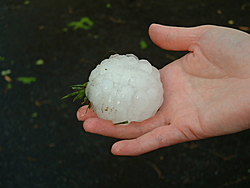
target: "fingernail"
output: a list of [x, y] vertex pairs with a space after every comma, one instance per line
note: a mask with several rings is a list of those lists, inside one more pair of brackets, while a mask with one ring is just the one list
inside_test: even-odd
[[79, 121], [83, 121], [82, 120], [86, 113], [86, 109], [83, 107], [82, 107], [78, 109], [77, 114], [77, 118]]

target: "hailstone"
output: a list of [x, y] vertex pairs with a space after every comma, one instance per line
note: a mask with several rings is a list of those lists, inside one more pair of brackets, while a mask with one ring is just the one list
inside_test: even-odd
[[160, 77], [159, 71], [146, 60], [143, 59], [139, 60], [135, 55], [131, 54], [123, 55], [115, 54], [104, 60], [92, 71], [89, 77], [89, 81], [86, 87], [85, 93], [90, 103], [91, 108], [98, 116], [98, 117], [106, 120], [110, 120], [114, 123], [137, 121], [141, 121], [151, 117], [155, 114], [163, 102], [163, 88]]

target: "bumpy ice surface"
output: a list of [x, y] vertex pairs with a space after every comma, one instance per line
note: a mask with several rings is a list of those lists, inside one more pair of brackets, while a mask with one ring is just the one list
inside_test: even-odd
[[108, 59], [103, 60], [91, 73], [89, 78], [89, 82], [86, 89], [86, 94], [90, 102], [91, 102], [93, 111], [95, 111], [100, 118], [113, 121], [113, 123], [119, 123], [125, 121], [141, 121], [153, 116], [157, 112], [163, 101], [163, 90], [161, 81], [159, 71], [146, 60], [140, 60], [132, 54], [122, 55], [115, 54]]

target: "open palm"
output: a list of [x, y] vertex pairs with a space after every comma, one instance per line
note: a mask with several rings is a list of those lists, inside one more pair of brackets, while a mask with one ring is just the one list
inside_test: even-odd
[[96, 114], [90, 111], [85, 115], [86, 107], [83, 107], [78, 110], [78, 119], [84, 121], [84, 128], [86, 131], [107, 136], [125, 139], [114, 144], [112, 148], [112, 152], [117, 155], [138, 155], [163, 147], [183, 142], [242, 131], [250, 127], [250, 36], [243, 32], [227, 28], [212, 26], [202, 26], [191, 28], [184, 28], [170, 27], [153, 24], [149, 29], [150, 36], [154, 43], [166, 50], [185, 51], [189, 51], [189, 53], [160, 70], [161, 77], [164, 89], [164, 102], [156, 115], [142, 122], [132, 122], [128, 125], [114, 125], [109, 121], [104, 120], [97, 118]]

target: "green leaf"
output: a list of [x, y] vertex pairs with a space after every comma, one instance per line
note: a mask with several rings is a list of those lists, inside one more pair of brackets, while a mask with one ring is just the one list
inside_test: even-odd
[[5, 59], [5, 57], [1, 56], [0, 57], [0, 61], [4, 61]]
[[66, 32], [70, 29], [66, 28], [62, 28], [64, 29], [61, 31]]
[[36, 112], [32, 113], [31, 115], [33, 118], [38, 116], [38, 113]]
[[1, 71], [1, 75], [4, 76], [5, 76], [11, 73], [11, 71], [12, 70], [9, 69]]
[[24, 84], [31, 84], [31, 83], [36, 81], [36, 78], [34, 77], [18, 77], [17, 80], [18, 81], [22, 82]]
[[24, 0], [24, 5], [26, 5], [30, 4], [30, 1], [26, 0], [25, 2]]
[[44, 60], [42, 59], [40, 59], [36, 61], [36, 65], [43, 65], [44, 64]]
[[12, 89], [12, 84], [10, 83], [9, 82], [6, 86], [6, 88], [7, 90]]
[[142, 49], [146, 49], [148, 46], [146, 42], [147, 41], [141, 40], [140, 43], [140, 48]]
[[106, 8], [111, 8], [111, 4], [109, 3], [107, 3], [106, 6]]
[[89, 30], [94, 24], [94, 23], [90, 18], [86, 17], [83, 17], [79, 20], [81, 21], [75, 21], [68, 23], [68, 27], [73, 27], [73, 30], [82, 29]]

